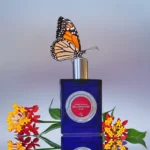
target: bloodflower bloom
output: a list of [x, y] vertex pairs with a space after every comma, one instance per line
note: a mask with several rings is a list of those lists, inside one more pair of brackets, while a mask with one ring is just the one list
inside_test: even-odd
[[37, 128], [35, 123], [39, 122], [38, 121], [38, 117], [39, 118], [41, 117], [38, 115], [33, 114], [38, 111], [38, 106], [36, 105], [32, 107], [25, 107], [19, 106], [16, 104], [13, 105], [14, 111], [12, 112], [10, 112], [9, 111], [7, 120], [8, 124], [8, 131], [10, 131], [10, 132], [14, 130], [16, 133], [20, 133], [22, 134], [23, 132], [27, 134], [31, 134], [29, 133], [32, 132], [37, 135], [38, 133]]
[[25, 150], [30, 150], [31, 148], [36, 149], [36, 145], [37, 146], [39, 147], [40, 145], [36, 143], [40, 140], [37, 138], [33, 138], [35, 139], [31, 140], [31, 137], [28, 137], [26, 138], [22, 136], [18, 136], [16, 139], [21, 143], [22, 143], [22, 146], [25, 147]]
[[40, 140], [37, 138], [33, 138], [35, 139], [31, 140], [31, 137], [24, 138], [23, 136], [18, 136], [16, 139], [20, 142], [13, 143], [12, 141], [8, 141], [8, 150], [29, 150], [33, 148], [33, 149], [37, 149], [36, 148], [37, 145], [39, 148], [40, 145], [36, 143]]
[[114, 117], [112, 117], [108, 114], [106, 114], [106, 120], [104, 121], [102, 127], [103, 125], [103, 133], [105, 137], [105, 141], [103, 145], [103, 148], [107, 150], [127, 150], [127, 147], [123, 146], [125, 145], [124, 143], [126, 142], [124, 142], [128, 135], [127, 133], [127, 129], [124, 127], [127, 123], [128, 121], [126, 120], [122, 122], [121, 121], [119, 118], [112, 126], [112, 123], [114, 119]]
[[25, 135], [30, 135], [30, 131], [31, 132], [35, 135], [39, 135], [38, 131], [39, 127], [36, 127], [36, 126], [35, 122], [34, 124], [30, 125], [32, 124], [28, 124], [21, 129], [23, 130], [19, 132], [18, 135], [22, 135], [27, 134]]
[[24, 148], [21, 142], [13, 143], [12, 141], [8, 141], [8, 150], [25, 150], [25, 146]]

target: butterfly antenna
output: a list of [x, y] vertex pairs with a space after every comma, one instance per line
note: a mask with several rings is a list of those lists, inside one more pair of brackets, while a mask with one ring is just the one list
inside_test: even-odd
[[98, 50], [99, 50], [97, 46], [93, 46], [95, 47], [92, 47], [81, 51], [93, 50], [97, 49]]

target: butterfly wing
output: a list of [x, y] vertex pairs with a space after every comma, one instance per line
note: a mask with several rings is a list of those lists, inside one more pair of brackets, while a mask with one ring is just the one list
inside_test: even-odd
[[56, 39], [61, 38], [63, 38], [67, 40], [73, 44], [74, 45], [75, 45], [79, 52], [81, 50], [81, 46], [79, 36], [76, 28], [72, 21], [68, 19], [64, 19], [63, 17], [59, 17], [57, 27], [56, 35]]
[[59, 17], [58, 19], [57, 26], [56, 35], [56, 39], [60, 37], [62, 38], [65, 31], [65, 25], [66, 23], [64, 18], [63, 17]]
[[63, 38], [59, 38], [55, 41], [54, 41], [51, 47], [51, 52], [52, 56], [55, 60], [60, 61], [71, 59], [74, 59], [76, 56], [78, 50], [76, 46], [74, 45], [69, 41]]

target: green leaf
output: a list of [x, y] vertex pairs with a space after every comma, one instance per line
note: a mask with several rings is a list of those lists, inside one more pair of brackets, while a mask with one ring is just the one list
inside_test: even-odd
[[58, 148], [58, 149], [62, 147], [57, 144], [46, 138], [40, 135], [38, 138], [44, 141], [49, 145], [54, 148]]
[[111, 116], [115, 116], [114, 115], [115, 106], [112, 110], [111, 115]]
[[101, 134], [103, 143], [105, 142], [105, 136], [102, 132]]
[[50, 125], [47, 129], [43, 131], [40, 135], [45, 134], [49, 132], [58, 128], [60, 128], [61, 124], [60, 126], [60, 123], [57, 123]]
[[133, 144], [140, 144], [144, 146], [146, 149], [147, 147], [145, 141], [142, 139], [130, 138], [126, 138], [126, 142], [127, 141]]
[[129, 129], [128, 130], [128, 137], [135, 137], [141, 139], [145, 138], [146, 134], [146, 132], [141, 132], [135, 129], [131, 128]]
[[142, 139], [145, 138], [146, 134], [146, 132], [142, 132], [138, 131], [135, 129], [130, 128], [132, 129], [128, 129], [128, 137], [126, 138], [126, 142], [127, 141], [133, 144], [140, 144], [143, 145], [146, 149], [147, 147], [145, 141]]
[[49, 113], [52, 118], [56, 120], [60, 120], [60, 116], [61, 118], [60, 113], [60, 109], [58, 108], [51, 108], [51, 106], [53, 102], [53, 101], [52, 99], [49, 109]]
[[111, 112], [111, 116], [113, 116], [115, 108], [115, 106], [112, 110], [105, 112], [102, 114], [103, 118], [103, 123], [106, 119], [106, 115], [107, 113]]
[[49, 112], [52, 118], [56, 120], [60, 120], [60, 109], [56, 108], [51, 108], [50, 107]]

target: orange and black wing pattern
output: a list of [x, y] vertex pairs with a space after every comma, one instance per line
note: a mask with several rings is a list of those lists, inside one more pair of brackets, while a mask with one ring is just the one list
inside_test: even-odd
[[51, 54], [54, 59], [58, 61], [68, 60], [69, 59], [73, 59], [79, 56], [76, 55], [78, 54], [77, 51], [78, 50], [75, 45], [74, 45], [69, 41], [63, 38], [59, 38], [61, 39], [58, 39], [55, 41], [54, 42], [51, 49]]
[[73, 59], [77, 57], [82, 56], [83, 53], [85, 53], [85, 51], [81, 51], [81, 48], [79, 36], [75, 26], [74, 25], [69, 19], [64, 19], [63, 17], [59, 17], [57, 27], [56, 35], [56, 39], [53, 43], [50, 50], [53, 58], [58, 61], [68, 60], [69, 59]]
[[81, 48], [79, 36], [76, 28], [72, 21], [68, 19], [64, 19], [63, 17], [59, 17], [57, 27], [56, 35], [56, 39], [61, 38], [63, 38], [69, 41], [76, 46], [79, 51], [81, 50]]

